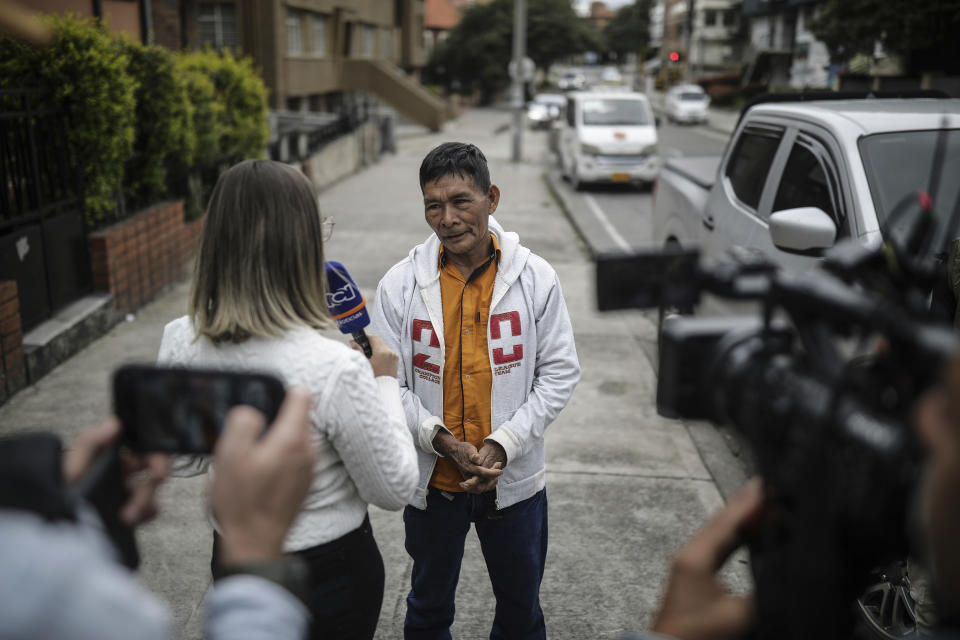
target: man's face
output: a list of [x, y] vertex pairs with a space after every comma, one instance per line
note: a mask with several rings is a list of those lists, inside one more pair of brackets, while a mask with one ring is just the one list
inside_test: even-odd
[[479, 260], [486, 256], [489, 244], [488, 218], [497, 208], [500, 193], [498, 188], [492, 184], [486, 194], [479, 190], [470, 179], [451, 174], [425, 184], [423, 190], [426, 221], [442, 242], [446, 252], [460, 258], [471, 260]]
[[916, 422], [919, 433], [927, 448], [929, 456], [921, 492], [921, 505], [929, 549], [930, 561], [942, 616], [956, 618], [960, 612], [960, 358], [955, 358], [949, 365], [944, 386], [928, 393], [919, 403]]

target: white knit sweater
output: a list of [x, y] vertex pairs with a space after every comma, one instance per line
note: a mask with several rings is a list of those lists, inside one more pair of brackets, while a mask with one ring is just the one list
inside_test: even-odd
[[[286, 385], [303, 387], [314, 394], [315, 400], [310, 416], [317, 435], [320, 450], [313, 484], [304, 502], [303, 508], [285, 540], [285, 551], [296, 551], [334, 540], [359, 527], [370, 503], [391, 511], [400, 509], [411, 499], [418, 477], [416, 454], [410, 433], [406, 426], [396, 378], [385, 376], [374, 378], [371, 367], [362, 354], [309, 328], [297, 329], [275, 338], [251, 338], [239, 344], [230, 343], [215, 345], [206, 338], [197, 339], [189, 318], [184, 316], [165, 326], [158, 359], [159, 364], [224, 369], [261, 371], [277, 375]], [[209, 460], [198, 457], [189, 460], [181, 459], [175, 465], [175, 475], [194, 475], [206, 470]]]

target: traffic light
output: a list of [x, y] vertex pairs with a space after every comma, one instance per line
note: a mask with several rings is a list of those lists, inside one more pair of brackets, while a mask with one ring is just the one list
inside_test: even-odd
[[679, 52], [675, 51], [671, 51], [669, 54], [669, 60], [672, 62], [679, 62], [680, 60], [680, 56]]

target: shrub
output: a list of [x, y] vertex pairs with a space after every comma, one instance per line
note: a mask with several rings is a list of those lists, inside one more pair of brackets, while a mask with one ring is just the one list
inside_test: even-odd
[[[116, 197], [123, 185], [135, 206], [171, 192], [188, 198], [188, 209], [195, 217], [203, 210], [207, 194], [221, 169], [242, 159], [262, 156], [269, 133], [266, 89], [250, 59], [211, 51], [175, 53], [108, 35], [95, 20], [71, 16], [53, 16], [49, 18], [56, 35], [54, 44], [42, 49], [7, 38], [0, 38], [0, 74], [6, 87], [47, 88], [46, 104], [37, 105], [64, 109], [68, 117], [67, 139], [72, 156], [79, 161], [84, 181], [87, 222], [93, 228], [116, 219]], [[0, 106], [17, 107], [4, 98], [0, 95]]]
[[253, 157], [259, 158], [263, 156], [269, 133], [267, 114], [267, 92], [262, 80], [255, 69], [250, 58], [236, 58], [228, 51], [217, 57], [219, 64], [214, 66], [212, 78], [225, 107], [226, 128], [222, 142], [222, 152], [232, 162]]
[[262, 157], [269, 134], [267, 114], [266, 88], [249, 59], [238, 59], [228, 52], [221, 54], [209, 50], [177, 54], [176, 71], [183, 79], [194, 108], [193, 126], [197, 139], [197, 150], [193, 164], [183, 164], [179, 166], [175, 176], [181, 191], [187, 198], [187, 218], [192, 219], [201, 215], [214, 182], [222, 169], [245, 158]]
[[0, 40], [0, 73], [8, 86], [45, 87], [52, 90], [52, 106], [61, 106], [66, 110], [69, 120], [67, 139], [75, 158], [79, 159], [84, 179], [87, 221], [92, 227], [109, 221], [115, 210], [115, 197], [122, 183], [124, 164], [133, 149], [136, 80], [127, 72], [129, 58], [120, 42], [107, 34], [91, 19], [84, 20], [71, 15], [49, 17], [55, 33], [54, 44], [43, 48], [32, 47], [8, 38]]
[[136, 133], [132, 156], [127, 160], [125, 184], [134, 204], [141, 205], [169, 193], [168, 170], [172, 167], [187, 167], [193, 164], [197, 143], [193, 123], [194, 109], [185, 81], [177, 74], [174, 54], [158, 46], [143, 46], [123, 38], [123, 45], [130, 60], [129, 72], [138, 80], [139, 87], [136, 93]]
[[196, 109], [194, 116], [194, 127], [198, 137], [197, 163], [202, 169], [228, 162], [232, 163], [246, 158], [262, 156], [269, 133], [265, 86], [248, 58], [238, 59], [228, 52], [221, 55], [209, 49], [205, 51], [180, 54], [177, 66], [186, 81], [191, 99]]

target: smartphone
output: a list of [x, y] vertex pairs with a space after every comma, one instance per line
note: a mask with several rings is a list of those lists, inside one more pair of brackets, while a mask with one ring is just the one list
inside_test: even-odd
[[123, 424], [123, 443], [135, 451], [152, 452], [207, 454], [212, 452], [229, 410], [238, 405], [250, 405], [266, 415], [268, 425], [275, 419], [285, 395], [284, 384], [274, 376], [262, 373], [185, 368], [172, 368], [148, 365], [127, 365], [118, 369], [113, 375], [113, 395], [114, 411]]

